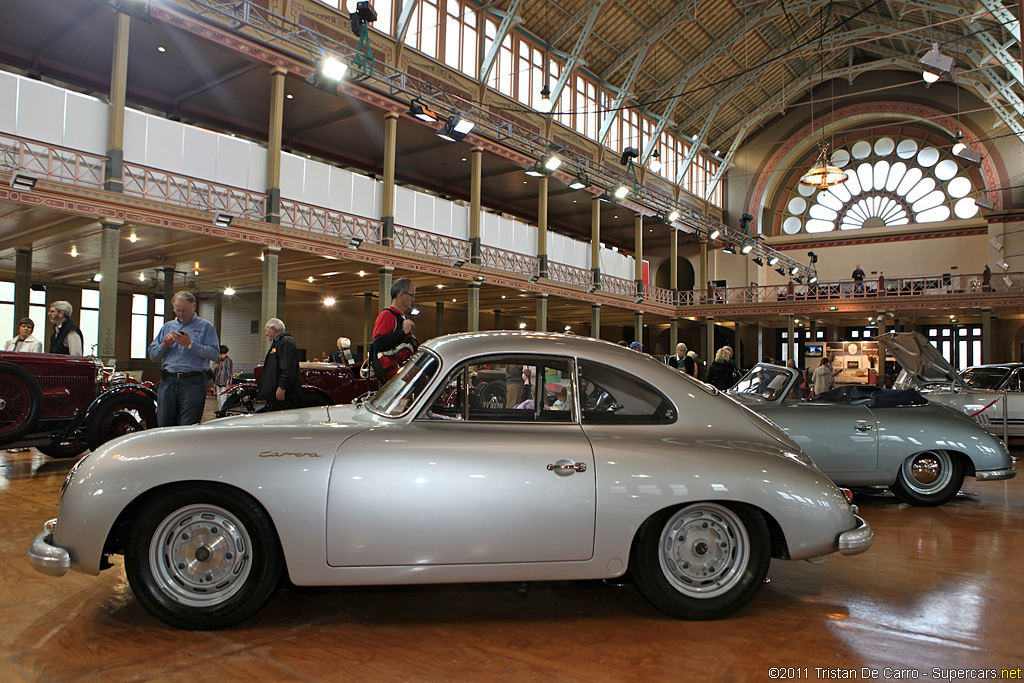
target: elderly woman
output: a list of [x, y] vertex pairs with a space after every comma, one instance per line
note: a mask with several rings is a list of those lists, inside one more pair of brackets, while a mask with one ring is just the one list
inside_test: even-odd
[[708, 369], [706, 381], [721, 390], [729, 389], [735, 382], [736, 367], [732, 359], [732, 349], [728, 346], [724, 346], [717, 351], [714, 361]]

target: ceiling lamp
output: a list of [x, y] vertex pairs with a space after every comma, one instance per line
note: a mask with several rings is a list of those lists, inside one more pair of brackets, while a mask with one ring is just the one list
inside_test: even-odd
[[613, 192], [613, 196], [616, 200], [620, 200], [624, 198], [628, 195], [630, 191], [628, 187], [624, 184], [618, 185]]
[[413, 100], [406, 114], [430, 123], [436, 122], [440, 118], [437, 114], [425, 107], [418, 100]]
[[550, 98], [551, 92], [549, 86], [546, 82], [542, 87], [540, 92], [541, 98], [537, 108], [542, 113], [547, 113], [551, 112], [553, 108], [553, 104]]
[[623, 152], [620, 158], [620, 164], [625, 166], [631, 163], [631, 161], [639, 156], [639, 151], [634, 147], [626, 147]]
[[569, 183], [569, 188], [576, 190], [584, 189], [590, 185], [589, 180], [585, 174], [580, 173], [575, 176], [572, 182]]
[[339, 82], [345, 77], [349, 66], [338, 57], [325, 51], [319, 59], [317, 66], [312, 75], [305, 80], [318, 88], [336, 95]]
[[729, 245], [723, 248], [723, 252], [730, 254], [735, 254], [737, 253], [735, 248], [733, 245]]
[[708, 237], [709, 240], [713, 240], [717, 239], [720, 235], [721, 234], [719, 229], [715, 229], [713, 230], [712, 230]]
[[828, 142], [821, 142], [819, 146], [819, 154], [815, 163], [800, 179], [800, 184], [819, 189], [823, 189], [846, 182], [848, 178], [847, 172], [831, 164], [828, 160]]
[[964, 142], [962, 132], [958, 131], [954, 139], [955, 141], [951, 151], [954, 156], [964, 161], [978, 165], [981, 163], [981, 154]]
[[677, 220], [680, 216], [680, 211], [673, 209], [668, 213], [666, 217], [668, 222], [671, 223]]
[[764, 262], [763, 260], [760, 256], [756, 256], [752, 259], [755, 264], [759, 266], [763, 266]]
[[921, 58], [920, 63], [924, 66], [923, 77], [926, 82], [930, 84], [944, 78], [953, 81], [956, 79], [956, 69], [953, 57], [942, 53], [939, 48], [938, 43], [933, 43], [931, 49]]
[[461, 118], [458, 114], [449, 117], [444, 125], [437, 133], [438, 137], [454, 142], [460, 141], [467, 136], [475, 126], [475, 123]]
[[799, 271], [799, 266], [797, 265], [793, 265], [790, 269], [790, 275], [796, 275]]
[[745, 255], [750, 253], [753, 248], [753, 243], [747, 242], [741, 247], [740, 252]]
[[658, 149], [655, 149], [652, 153], [650, 158], [649, 165], [650, 170], [655, 173], [659, 173], [662, 168], [662, 163], [660, 157], [660, 153]]
[[768, 266], [774, 266], [778, 263], [779, 259], [778, 255], [773, 255], [768, 258], [767, 262]]
[[556, 154], [550, 154], [543, 160], [542, 166], [550, 173], [556, 171], [562, 163], [562, 161]]
[[524, 171], [526, 175], [533, 177], [542, 177], [546, 175], [539, 163], [534, 163], [533, 165]]

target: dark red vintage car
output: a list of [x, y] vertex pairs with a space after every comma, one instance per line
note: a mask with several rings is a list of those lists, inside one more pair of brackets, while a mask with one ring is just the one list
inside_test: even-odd
[[[378, 390], [379, 384], [375, 377], [361, 378], [359, 372], [359, 366], [314, 361], [300, 363], [300, 371], [302, 382], [302, 399], [300, 405], [304, 407], [350, 403], [361, 397]], [[262, 402], [256, 399], [257, 386], [263, 370], [261, 363], [254, 369], [255, 381], [245, 382], [230, 386], [225, 390], [227, 394], [222, 408], [215, 413], [218, 417], [233, 414], [256, 412], [262, 406]]]
[[47, 354], [0, 352], [0, 447], [34, 447], [51, 457], [72, 457], [118, 436], [156, 426], [156, 394], [152, 387], [105, 367], [97, 358]]

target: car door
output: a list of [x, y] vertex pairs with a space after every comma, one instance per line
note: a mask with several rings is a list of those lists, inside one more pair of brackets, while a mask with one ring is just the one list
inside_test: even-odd
[[[411, 566], [588, 560], [593, 555], [596, 502], [594, 460], [590, 444], [582, 430], [572, 386], [573, 365], [567, 358], [527, 357], [481, 358], [453, 370], [419, 416], [411, 422], [370, 430], [348, 439], [332, 470], [328, 509], [328, 563], [333, 566]], [[497, 399], [494, 381], [512, 365], [523, 365], [534, 380], [523, 388], [523, 400], [514, 408]], [[567, 409], [553, 407], [560, 387], [568, 388]]]
[[[1013, 369], [1003, 387], [1006, 392], [1007, 429], [1010, 436], [1024, 436], [1024, 380], [1021, 376], [1022, 368], [1018, 367]], [[999, 405], [999, 413], [998, 435], [1002, 434], [1002, 409], [1000, 400]]]
[[813, 402], [789, 402], [775, 406], [754, 407], [756, 410], [782, 427], [812, 459], [817, 467], [827, 474], [846, 472], [872, 472], [878, 467], [878, 431], [875, 417], [866, 406], [851, 404], [819, 403]]

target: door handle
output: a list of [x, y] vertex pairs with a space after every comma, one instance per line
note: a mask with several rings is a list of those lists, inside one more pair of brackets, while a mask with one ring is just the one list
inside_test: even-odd
[[573, 472], [585, 472], [587, 468], [586, 464], [582, 462], [559, 461], [557, 464], [549, 464], [545, 467], [549, 471], [553, 471], [559, 474], [569, 474]]
[[855, 426], [856, 430], [860, 432], [865, 432], [870, 431], [874, 429], [874, 425], [868, 424], [859, 424]]

